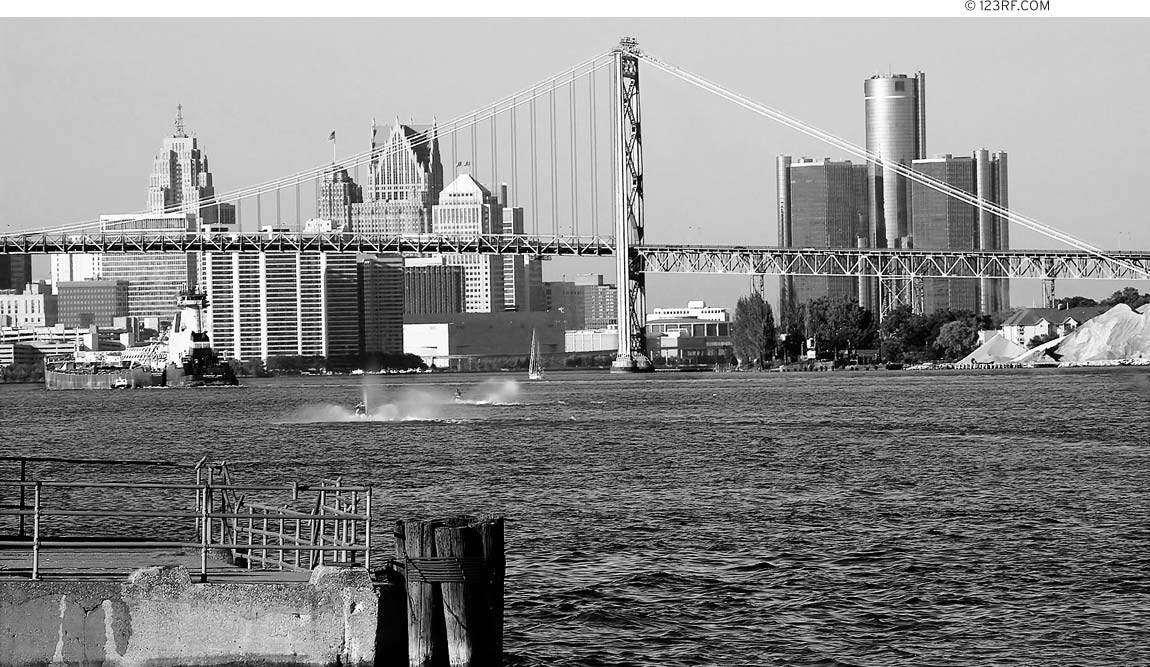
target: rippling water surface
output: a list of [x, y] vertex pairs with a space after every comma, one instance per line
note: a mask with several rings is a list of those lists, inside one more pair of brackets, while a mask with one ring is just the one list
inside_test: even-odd
[[[249, 380], [239, 389], [48, 392], [37, 386], [0, 386], [0, 453], [227, 460], [241, 481], [309, 481], [335, 475], [376, 486], [377, 540], [387, 541], [391, 519], [496, 511], [507, 516], [508, 556], [506, 662], [513, 665], [800, 665], [1147, 664], [1150, 660], [1150, 389], [1146, 374], [1113, 370], [1044, 370], [940, 375], [897, 372], [744, 375], [683, 373], [624, 378], [603, 373], [554, 373], [544, 382], [517, 381], [507, 374]], [[366, 397], [370, 419], [356, 419], [351, 408]]]

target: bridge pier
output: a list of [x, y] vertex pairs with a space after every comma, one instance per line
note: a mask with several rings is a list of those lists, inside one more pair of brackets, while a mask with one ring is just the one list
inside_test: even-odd
[[644, 327], [645, 307], [645, 259], [631, 248], [644, 242], [643, 172], [641, 143], [637, 41], [624, 37], [614, 52], [612, 113], [615, 127], [613, 134], [614, 152], [614, 200], [613, 204], [617, 282], [617, 322], [619, 333], [617, 355], [611, 366], [611, 373], [645, 372], [653, 370], [647, 351]]
[[1054, 308], [1056, 301], [1055, 278], [1050, 276], [1048, 276], [1042, 280], [1043, 288], [1043, 308]]

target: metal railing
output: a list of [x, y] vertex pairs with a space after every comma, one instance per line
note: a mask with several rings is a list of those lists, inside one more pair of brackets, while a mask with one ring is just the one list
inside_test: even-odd
[[[344, 486], [341, 480], [325, 480], [318, 485], [234, 485], [225, 464], [204, 465], [204, 459], [195, 465], [196, 483], [63, 481], [26, 479], [27, 461], [105, 463], [109, 461], [3, 457], [7, 461], [21, 460], [21, 480], [0, 480], [0, 489], [7, 489], [20, 499], [17, 505], [0, 505], [0, 517], [17, 516], [20, 528], [15, 538], [0, 538], [0, 549], [29, 551], [31, 579], [42, 578], [42, 550], [182, 549], [199, 551], [200, 581], [208, 580], [209, 562], [215, 550], [225, 550], [233, 563], [241, 562], [246, 569], [307, 570], [326, 563], [368, 567], [371, 557], [371, 486]], [[113, 538], [67, 534], [92, 521], [106, 530], [109, 524], [118, 523], [138, 526], [145, 521], [153, 525], [167, 521], [188, 526], [194, 539], [168, 539], [144, 536]], [[249, 500], [255, 494], [278, 494], [291, 493], [291, 502], [306, 501], [314, 494], [314, 503], [304, 510]], [[93, 510], [75, 499], [75, 491], [90, 491], [106, 500], [97, 499]], [[126, 509], [114, 509], [123, 493], [132, 495]], [[166, 507], [157, 508], [155, 500], [166, 501]], [[157, 462], [128, 462], [153, 466]]]

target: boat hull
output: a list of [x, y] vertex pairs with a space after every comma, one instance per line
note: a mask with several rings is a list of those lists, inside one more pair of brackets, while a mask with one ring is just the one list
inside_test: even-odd
[[45, 385], [48, 390], [79, 390], [94, 389], [135, 388], [153, 386], [153, 381], [151, 373], [142, 367], [116, 369], [102, 369], [91, 371], [62, 371], [49, 369], [45, 371]]
[[191, 372], [170, 363], [164, 372], [164, 382], [167, 387], [233, 386], [240, 384], [229, 366], [225, 364], [220, 364], [207, 367], [197, 372]]

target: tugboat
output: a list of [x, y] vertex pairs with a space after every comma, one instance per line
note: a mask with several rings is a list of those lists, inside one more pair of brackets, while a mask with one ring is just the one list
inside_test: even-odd
[[221, 362], [211, 346], [203, 321], [204, 310], [208, 307], [206, 294], [193, 288], [184, 288], [179, 294], [177, 304], [181, 310], [176, 314], [168, 340], [168, 359], [162, 373], [162, 383], [170, 387], [185, 387], [239, 385], [230, 365]]

